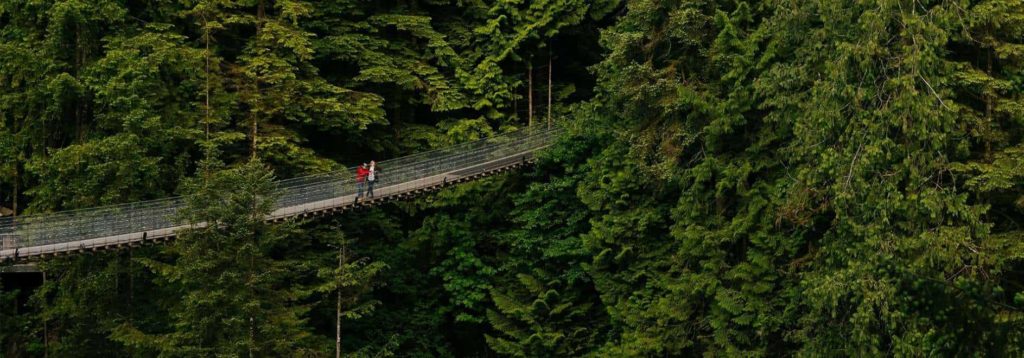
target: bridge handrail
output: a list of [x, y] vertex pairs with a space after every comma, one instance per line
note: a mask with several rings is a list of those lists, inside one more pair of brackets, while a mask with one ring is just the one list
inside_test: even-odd
[[[182, 197], [169, 197], [160, 199], [49, 213], [0, 218], [0, 246], [26, 247], [59, 243], [174, 227], [178, 224], [177, 212], [183, 205]], [[404, 185], [415, 186], [419, 180], [472, 167], [497, 159], [535, 150], [551, 143], [561, 132], [560, 128], [539, 128], [535, 126], [491, 137], [378, 162], [381, 172], [376, 185], [378, 189]], [[278, 200], [275, 209], [304, 204], [354, 194], [356, 189], [353, 166], [340, 170], [277, 181]]]

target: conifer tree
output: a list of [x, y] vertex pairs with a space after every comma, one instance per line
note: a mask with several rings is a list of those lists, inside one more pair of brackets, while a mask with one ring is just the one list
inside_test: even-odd
[[7, 356], [25, 356], [37, 346], [36, 340], [33, 336], [33, 317], [25, 313], [24, 302], [19, 302], [19, 291], [5, 285], [4, 280], [9, 278], [0, 277], [0, 354]]
[[[975, 249], [992, 233], [984, 219], [985, 207], [967, 199], [949, 172], [955, 162], [966, 159], [971, 118], [962, 116], [963, 103], [954, 98], [952, 85], [958, 65], [947, 43], [964, 26], [958, 5], [936, 1], [909, 6], [901, 1], [875, 1], [869, 4], [850, 2], [811, 2], [790, 13], [779, 12], [776, 31], [780, 49], [791, 48], [796, 56], [772, 70], [760, 87], [771, 101], [768, 107], [790, 118], [793, 138], [785, 148], [796, 184], [788, 192], [799, 216], [821, 221], [820, 213], [835, 219], [819, 235], [809, 236], [814, 263], [802, 277], [801, 294], [807, 299], [799, 333], [794, 335], [809, 355], [830, 352], [859, 355], [892, 352], [907, 354], [942, 351], [952, 355], [1001, 349], [997, 332], [986, 328], [996, 323], [990, 312], [997, 289], [987, 278], [990, 265], [972, 263], [993, 262], [992, 253]], [[828, 26], [818, 26], [816, 20], [828, 18]], [[841, 36], [848, 40], [840, 43], [829, 40]], [[799, 14], [819, 14], [806, 19]], [[816, 328], [836, 320], [825, 329]]]
[[344, 326], [346, 320], [354, 320], [370, 316], [375, 307], [379, 305], [380, 301], [368, 300], [364, 297], [371, 291], [378, 277], [388, 266], [382, 262], [372, 261], [365, 257], [357, 257], [347, 238], [341, 233], [326, 234], [327, 238], [332, 238], [337, 250], [336, 256], [337, 266], [333, 267], [323, 265], [316, 275], [324, 282], [315, 290], [325, 295], [324, 301], [329, 303], [334, 296], [336, 333], [335, 342], [335, 356], [339, 357], [346, 353], [341, 340], [346, 335]]
[[252, 28], [255, 34], [246, 40], [238, 60], [234, 83], [248, 129], [249, 155], [264, 158], [268, 164], [280, 167], [286, 175], [298, 173], [322, 171], [331, 168], [331, 163], [301, 144], [304, 139], [295, 132], [303, 126], [322, 129], [362, 127], [379, 120], [380, 116], [371, 111], [351, 111], [353, 103], [357, 106], [365, 106], [362, 98], [345, 98], [348, 90], [329, 83], [319, 76], [317, 68], [312, 65], [315, 51], [311, 40], [312, 34], [303, 29], [300, 22], [309, 17], [313, 10], [312, 4], [304, 1], [282, 0], [278, 1], [261, 0], [253, 2], [238, 2], [228, 7], [232, 9], [225, 17], [225, 23]]
[[263, 219], [273, 208], [273, 185], [271, 172], [258, 160], [237, 167], [216, 171], [207, 179], [190, 179], [182, 220], [191, 225], [166, 251], [169, 261], [145, 258], [139, 260], [156, 273], [179, 300], [169, 307], [170, 320], [167, 332], [144, 332], [130, 325], [121, 326], [115, 337], [127, 345], [156, 351], [165, 356], [222, 355], [253, 356], [272, 356], [293, 355], [308, 349], [309, 332], [304, 329], [306, 308], [296, 303], [306, 295], [307, 290], [292, 280], [298, 275], [296, 263], [287, 258], [275, 257], [275, 252], [283, 247], [285, 237], [296, 234], [291, 225], [270, 225]]
[[[1024, 235], [1024, 228], [1010, 219], [1024, 214], [1024, 171], [1019, 170], [1024, 166], [1024, 98], [1024, 37], [1024, 3], [1017, 1], [977, 1], [968, 9], [958, 9], [960, 14], [966, 17], [963, 31], [952, 39], [953, 43], [969, 51], [974, 57], [962, 64], [952, 82], [960, 89], [957, 101], [969, 104], [962, 107], [959, 115], [972, 121], [972, 160], [954, 166], [953, 170], [961, 176], [966, 189], [979, 202], [989, 206], [984, 218], [992, 223], [990, 236], [980, 243], [992, 258], [991, 273], [999, 276], [1019, 270], [1022, 264], [1020, 243]], [[1008, 351], [1013, 352], [1024, 339], [1024, 316], [1016, 308], [1024, 304], [1024, 291], [1013, 287], [1020, 287], [1020, 280], [1004, 278], [992, 283], [997, 294], [990, 299], [998, 306], [995, 310], [1000, 333], [994, 335], [997, 341], [1005, 342]]]
[[[971, 144], [972, 131], [990, 130], [1000, 114], [984, 115], [987, 102], [1013, 103], [1019, 94], [998, 91], [999, 83], [963, 70], [959, 57], [985, 51], [949, 46], [949, 39], [965, 34], [972, 18], [964, 7], [946, 2], [875, 1], [871, 2], [813, 1], [781, 7], [707, 1], [682, 4], [638, 0], [627, 5], [629, 13], [603, 37], [610, 54], [597, 68], [604, 112], [616, 113], [601, 124], [626, 143], [610, 146], [580, 190], [591, 209], [602, 212], [586, 240], [595, 254], [593, 275], [615, 322], [623, 332], [605, 348], [610, 354], [764, 354], [791, 350], [809, 355], [856, 355], [988, 352], [995, 355], [1010, 352], [1019, 322], [997, 274], [1016, 262], [1003, 235], [994, 235], [986, 207], [968, 199], [953, 171], [991, 173], [965, 182], [987, 198], [984, 181], [1007, 178], [986, 159], [964, 166], [956, 163], [988, 150], [974, 151], [999, 141], [999, 134]], [[978, 80], [987, 87], [975, 101], [959, 97], [955, 87]], [[676, 202], [670, 216], [657, 203]], [[991, 2], [972, 9], [983, 18]], [[667, 232], [673, 241], [647, 241]], [[1013, 165], [1005, 156], [990, 162]], [[1004, 145], [1017, 141], [1015, 128]]]
[[[565, 0], [518, 2], [496, 1], [487, 4], [486, 16], [480, 25], [473, 29], [475, 36], [470, 49], [464, 52], [471, 67], [460, 69], [459, 76], [465, 87], [474, 97], [473, 108], [483, 111], [489, 119], [499, 119], [511, 108], [514, 101], [522, 97], [532, 98], [532, 85], [520, 90], [523, 85], [523, 76], [532, 81], [533, 60], [538, 58], [551, 39], [567, 28], [579, 24], [589, 17], [599, 20], [620, 4], [618, 0], [587, 1]], [[509, 73], [503, 67], [506, 63], [527, 63], [520, 68], [528, 68], [525, 74]], [[526, 117], [532, 118], [532, 113], [528, 113]]]
[[594, 155], [602, 140], [587, 136], [574, 136], [554, 148], [542, 161], [535, 172], [526, 175], [531, 182], [525, 190], [516, 194], [515, 207], [510, 211], [512, 224], [501, 240], [509, 248], [499, 272], [499, 284], [490, 290], [494, 308], [487, 311], [488, 321], [496, 332], [486, 336], [489, 347], [500, 354], [512, 356], [581, 356], [593, 351], [606, 338], [610, 327], [605, 311], [586, 269], [589, 258], [578, 233], [587, 231], [591, 213], [571, 189], [579, 185], [588, 167], [579, 160]]

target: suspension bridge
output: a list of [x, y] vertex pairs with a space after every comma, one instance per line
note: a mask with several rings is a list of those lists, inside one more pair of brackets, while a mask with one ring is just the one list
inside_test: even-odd
[[[533, 162], [538, 152], [552, 144], [562, 131], [557, 128], [528, 128], [471, 142], [378, 162], [381, 172], [375, 183], [375, 197], [356, 198], [355, 167], [329, 173], [293, 178], [276, 182], [277, 198], [273, 212], [266, 217], [269, 222], [332, 214], [354, 209], [374, 206], [394, 200], [404, 200], [449, 186], [517, 169]], [[63, 255], [128, 247], [171, 240], [180, 230], [191, 227], [201, 227], [206, 224], [181, 222], [178, 213], [185, 203], [179, 196], [163, 199], [59, 212], [0, 218], [0, 262], [24, 262]]]

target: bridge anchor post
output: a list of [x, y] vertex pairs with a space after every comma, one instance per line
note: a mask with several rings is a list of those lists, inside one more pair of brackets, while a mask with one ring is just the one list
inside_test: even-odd
[[17, 249], [17, 238], [13, 235], [0, 235], [0, 250]]

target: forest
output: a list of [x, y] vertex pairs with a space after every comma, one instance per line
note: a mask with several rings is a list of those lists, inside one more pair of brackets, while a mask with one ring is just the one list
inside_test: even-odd
[[[224, 222], [220, 227], [191, 228], [170, 243], [45, 259], [35, 263], [42, 274], [0, 273], [0, 357], [374, 357], [1003, 356], [1024, 356], [1024, 0], [0, 0], [0, 215], [15, 217], [178, 196], [185, 197], [184, 222]], [[412, 200], [324, 217], [268, 223], [276, 180], [332, 171], [548, 124], [564, 127], [564, 134], [528, 168], [452, 187]]]

